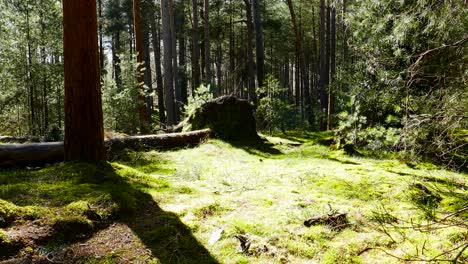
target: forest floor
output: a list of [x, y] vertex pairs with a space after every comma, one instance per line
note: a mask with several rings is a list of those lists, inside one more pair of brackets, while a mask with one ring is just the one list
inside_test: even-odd
[[[445, 170], [432, 164], [410, 163], [384, 155], [380, 157], [349, 156], [318, 143], [328, 143], [327, 134], [297, 133], [291, 132], [286, 135], [267, 136], [268, 141], [261, 144], [229, 143], [218, 140], [209, 140], [198, 147], [164, 152], [129, 152], [110, 163], [94, 165], [81, 163], [58, 164], [45, 168], [0, 171], [0, 263], [275, 263], [398, 263], [408, 261], [437, 260], [455, 260], [462, 264], [468, 262], [468, 203], [468, 175]], [[303, 221], [316, 218], [315, 224], [307, 228]]]

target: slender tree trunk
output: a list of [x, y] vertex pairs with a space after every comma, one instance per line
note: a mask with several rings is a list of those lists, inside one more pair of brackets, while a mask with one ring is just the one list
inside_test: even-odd
[[[229, 28], [230, 26], [229, 43], [229, 70], [228, 77], [230, 81], [230, 84], [228, 84], [228, 89], [231, 89], [232, 91], [236, 91], [236, 87], [235, 82], [236, 84], [235, 76], [236, 78], [235, 71], [235, 38], [233, 20], [232, 14], [230, 14], [230, 23]], [[232, 1], [233, 0], [230, 0], [230, 7], [233, 8]]]
[[180, 17], [179, 24], [178, 28], [180, 29], [179, 42], [179, 67], [180, 75], [179, 73], [180, 81], [180, 98], [181, 108], [188, 103], [188, 84], [186, 68], [186, 49], [185, 26], [185, 5], [182, 1], [181, 5], [182, 5]]
[[176, 123], [175, 107], [174, 100], [174, 88], [173, 67], [173, 63], [172, 58], [173, 54], [172, 47], [171, 20], [171, 14], [169, 0], [161, 0], [161, 11], [163, 34], [164, 60], [164, 92], [165, 102], [167, 114], [167, 125], [172, 126]]
[[348, 53], [347, 34], [347, 27], [345, 21], [345, 17], [347, 4], [347, 0], [343, 0], [342, 7], [342, 27], [343, 33], [342, 31], [343, 37], [343, 63], [345, 68], [346, 68], [348, 59]]
[[295, 83], [294, 81], [295, 87], [295, 104], [298, 109], [300, 107], [301, 97], [301, 92], [300, 94], [301, 88], [300, 89], [299, 71], [300, 73], [299, 64], [298, 51], [296, 49], [296, 57], [294, 66], [295, 70]]
[[37, 133], [36, 116], [36, 112], [34, 100], [35, 96], [35, 91], [33, 83], [32, 54], [31, 40], [30, 31], [30, 21], [29, 6], [26, 9], [26, 30], [27, 52], [27, 71], [29, 99], [30, 114], [29, 117], [30, 121], [29, 128], [29, 133], [32, 135], [36, 135]]
[[264, 64], [265, 57], [263, 40], [262, 23], [260, 11], [260, 0], [252, 0], [253, 14], [254, 25], [255, 35], [256, 57], [257, 67], [257, 76], [258, 86], [261, 87], [264, 85]]
[[145, 80], [144, 79], [144, 74], [142, 73], [144, 65], [144, 43], [142, 31], [141, 10], [141, 4], [140, 0], [133, 0], [133, 11], [135, 40], [136, 50], [138, 52], [137, 56], [137, 60], [139, 64], [137, 68], [138, 76], [138, 82], [140, 85], [140, 89], [141, 91], [138, 97], [139, 103], [139, 113], [140, 129], [140, 133], [145, 134], [149, 133], [149, 119], [147, 109], [145, 96], [146, 92], [143, 85]]
[[68, 0], [63, 2], [64, 53], [65, 99], [65, 138], [64, 142], [65, 160], [89, 160], [94, 161], [107, 159], [104, 144], [103, 118], [101, 102], [99, 59], [96, 8], [96, 0]]
[[120, 62], [120, 58], [118, 54], [121, 48], [120, 45], [120, 32], [117, 31], [114, 35], [113, 37], [112, 44], [113, 42], [112, 49], [113, 68], [114, 70], [114, 77], [116, 84], [117, 89], [118, 91], [122, 91], [122, 84], [121, 73]]
[[336, 14], [336, 10], [333, 6], [331, 10], [330, 25], [330, 37], [329, 35], [330, 43], [330, 73], [332, 86], [330, 86], [329, 96], [328, 103], [328, 113], [327, 126], [327, 130], [333, 129], [333, 118], [334, 110], [335, 92], [333, 91], [335, 75], [336, 67]]
[[200, 57], [199, 34], [199, 30], [198, 7], [198, 0], [192, 0], [192, 13], [193, 17], [192, 38], [192, 57], [191, 61], [192, 65], [192, 94], [194, 94], [195, 89], [199, 87], [201, 83], [200, 78]]
[[134, 52], [134, 44], [133, 46], [134, 33], [133, 28], [134, 30], [133, 17], [132, 13], [131, 11], [128, 15], [128, 19], [127, 23], [128, 25], [129, 43], [129, 50], [130, 54], [133, 54]]
[[103, 31], [102, 26], [103, 22], [102, 11], [102, 0], [98, 0], [98, 24], [99, 30], [98, 28], [99, 34], [99, 53], [100, 65], [101, 75], [104, 70], [105, 70], [104, 65], [104, 55], [103, 36]]
[[157, 94], [158, 98], [159, 120], [162, 127], [165, 127], [163, 125], [166, 121], [165, 109], [164, 104], [163, 80], [161, 66], [161, 53], [160, 34], [159, 21], [157, 25], [154, 15], [154, 12], [150, 12], [151, 31], [154, 56], [155, 64], [156, 76]]
[[[327, 72], [326, 63], [327, 58], [326, 55], [326, 35], [325, 31], [326, 21], [326, 13], [325, 0], [320, 0], [320, 23], [319, 34], [320, 56], [320, 76], [319, 83], [320, 105], [320, 110], [323, 114], [327, 106], [327, 102], [326, 83], [328, 71]], [[321, 119], [320, 124], [320, 129], [325, 131], [324, 123]]]
[[219, 40], [217, 44], [217, 60], [216, 64], [217, 70], [217, 85], [216, 94], [217, 96], [221, 96], [222, 94], [222, 50], [221, 41], [223, 40]]
[[291, 18], [296, 39], [296, 49], [298, 54], [301, 76], [304, 80], [303, 84], [304, 98], [305, 115], [307, 118], [310, 127], [313, 127], [314, 123], [314, 119], [313, 114], [311, 107], [311, 100], [309, 92], [308, 73], [307, 67], [305, 62], [305, 58], [304, 51], [302, 45], [302, 39], [297, 25], [296, 18], [292, 2], [292, 0], [288, 0], [288, 5], [290, 12]]
[[204, 43], [205, 65], [205, 82], [209, 84], [212, 84], [211, 61], [211, 53], [210, 36], [210, 32], [209, 11], [209, 0], [204, 0]]
[[252, 6], [249, 0], [244, 0], [246, 12], [247, 24], [247, 36], [246, 40], [247, 44], [246, 46], [247, 50], [247, 69], [248, 87], [248, 91], [249, 101], [256, 105], [256, 101], [255, 84], [255, 74], [254, 63], [253, 46], [252, 42], [254, 37], [253, 34], [254, 29], [252, 13]]
[[171, 48], [172, 53], [173, 73], [174, 82], [175, 102], [175, 121], [177, 124], [180, 120], [181, 102], [181, 94], [179, 82], [179, 74], [177, 54], [177, 43], [175, 17], [175, 8], [173, 0], [169, 0], [170, 16], [171, 41], [172, 49]]
[[152, 82], [153, 84], [152, 77], [151, 61], [150, 52], [150, 27], [149, 25], [150, 21], [150, 17], [149, 13], [153, 12], [152, 7], [152, 2], [148, 0], [143, 0], [142, 5], [144, 12], [142, 12], [142, 28], [144, 55], [144, 68], [145, 66], [144, 75], [144, 82], [147, 88], [146, 95], [146, 108], [148, 119], [148, 123], [150, 126], [152, 122], [153, 100], [152, 93], [153, 91]]

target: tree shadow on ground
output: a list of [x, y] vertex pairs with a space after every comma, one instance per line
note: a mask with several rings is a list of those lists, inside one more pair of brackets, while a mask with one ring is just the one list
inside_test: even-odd
[[322, 145], [326, 145], [328, 146], [333, 143], [334, 138], [333, 137], [333, 133], [329, 131], [325, 132], [308, 132], [304, 133], [303, 131], [287, 131], [287, 132], [275, 134], [274, 136], [277, 137], [302, 144], [309, 142], [311, 142]]
[[[142, 180], [140, 175], [132, 175], [123, 177], [120, 168], [106, 163], [95, 165], [84, 163], [62, 164], [34, 172], [24, 171], [11, 171], [6, 173], [0, 172], [0, 182], [4, 185], [0, 188], [1, 194], [0, 199], [17, 205], [43, 207], [48, 209], [53, 208], [59, 212], [67, 211], [70, 204], [83, 201], [87, 203], [89, 209], [79, 212], [74, 209], [68, 213], [73, 214], [79, 214], [79, 217], [70, 216], [58, 217], [49, 223], [53, 230], [42, 240], [34, 241], [38, 247], [49, 248], [59, 244], [68, 244], [75, 241], [85, 241], [97, 232], [106, 228], [111, 224], [117, 222], [128, 226], [131, 230], [151, 252], [151, 258], [156, 259], [162, 264], [177, 263], [218, 263], [210, 253], [193, 235], [190, 229], [174, 213], [165, 211], [156, 203], [150, 195], [141, 190], [149, 188], [156, 189], [158, 184], [162, 190], [171, 187], [164, 182], [153, 182]], [[93, 259], [93, 255], [88, 256], [82, 255], [76, 259], [63, 257], [66, 263], [79, 263], [84, 259], [89, 258]], [[29, 221], [26, 217], [19, 222]], [[33, 221], [29, 225], [35, 225]], [[16, 252], [10, 252], [12, 256]], [[113, 210], [104, 211], [109, 208]], [[13, 224], [11, 220], [9, 227]], [[21, 248], [17, 246], [18, 252]]]
[[275, 144], [272, 143], [265, 139], [260, 139], [256, 140], [232, 141], [226, 142], [233, 146], [233, 147], [242, 149], [248, 153], [252, 155], [253, 155], [265, 158], [270, 158], [274, 156], [282, 155], [283, 153], [282, 151], [276, 148], [275, 149]]

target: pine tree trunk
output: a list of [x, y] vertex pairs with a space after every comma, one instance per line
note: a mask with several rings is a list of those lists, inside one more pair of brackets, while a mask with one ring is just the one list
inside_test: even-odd
[[119, 52], [121, 48], [120, 45], [120, 32], [117, 31], [114, 35], [112, 41], [112, 57], [113, 61], [114, 77], [116, 84], [117, 89], [118, 91], [122, 91], [122, 80], [121, 76], [120, 59], [118, 55]]
[[161, 51], [160, 34], [159, 21], [157, 24], [154, 15], [154, 11], [150, 12], [151, 29], [153, 49], [154, 55], [156, 75], [157, 94], [158, 98], [159, 120], [162, 127], [166, 120], [165, 110], [164, 103], [163, 80], [161, 65]]
[[[328, 71], [327, 72], [326, 63], [327, 58], [326, 55], [326, 35], [325, 31], [326, 19], [326, 13], [325, 0], [320, 0], [320, 15], [319, 34], [320, 56], [320, 76], [319, 83], [320, 105], [320, 112], [324, 114], [324, 111], [327, 107], [327, 102], [326, 83]], [[324, 124], [323, 120], [320, 120], [320, 129], [325, 130]]]
[[[298, 54], [299, 63], [301, 76], [303, 81], [303, 87], [302, 91], [304, 92], [303, 96], [304, 100], [304, 113], [309, 123], [309, 126], [312, 127], [314, 126], [314, 118], [311, 106], [311, 101], [309, 87], [307, 66], [305, 60], [305, 56], [304, 51], [302, 45], [302, 40], [300, 32], [298, 27], [294, 10], [292, 0], [288, 0], [288, 5], [290, 12], [291, 18], [296, 39], [296, 51]], [[298, 82], [301, 83], [301, 81]]]
[[209, 0], [204, 0], [204, 38], [205, 70], [205, 82], [209, 84], [212, 84], [211, 61], [211, 52], [210, 37], [210, 33], [209, 12]]
[[96, 0], [68, 0], [63, 2], [64, 53], [65, 99], [65, 135], [64, 146], [65, 160], [88, 160], [92, 161], [105, 160], [106, 156], [104, 145], [103, 116], [101, 102], [99, 58], [96, 10]]
[[[229, 83], [227, 88], [231, 91], [235, 91], [236, 89], [236, 81], [235, 76], [236, 78], [235, 71], [235, 35], [233, 27], [234, 27], [232, 14], [230, 14], [230, 23], [229, 28], [230, 26], [229, 43], [229, 70], [228, 75]], [[230, 5], [231, 9], [233, 7], [232, 2], [232, 0], [230, 0]]]
[[249, 0], [244, 0], [246, 12], [247, 24], [247, 35], [246, 39], [247, 45], [246, 44], [247, 52], [247, 67], [248, 89], [248, 100], [255, 105], [256, 104], [255, 81], [255, 73], [253, 56], [253, 44], [252, 44], [254, 36], [253, 35], [254, 28], [252, 14], [251, 4]]
[[193, 18], [192, 39], [192, 57], [191, 61], [192, 65], [192, 94], [194, 94], [195, 89], [199, 87], [201, 83], [200, 78], [200, 57], [199, 34], [199, 30], [198, 7], [198, 0], [192, 0], [192, 14]]
[[139, 115], [140, 129], [140, 133], [145, 134], [149, 133], [149, 121], [148, 116], [145, 96], [146, 92], [143, 85], [145, 80], [144, 79], [144, 74], [142, 73], [144, 65], [144, 48], [142, 31], [141, 12], [141, 4], [140, 0], [133, 0], [133, 16], [134, 20], [133, 23], [134, 25], [135, 43], [137, 53], [137, 60], [139, 64], [137, 68], [138, 75], [138, 82], [140, 85], [140, 93], [138, 97], [139, 103]]
[[260, 0], [252, 0], [253, 15], [255, 35], [256, 56], [257, 68], [257, 78], [258, 86], [261, 87], [264, 85], [264, 57], [265, 59], [264, 50], [263, 37], [262, 26], [262, 22], [260, 12]]
[[176, 17], [175, 11], [174, 0], [169, 0], [170, 16], [171, 41], [172, 49], [171, 48], [172, 53], [173, 73], [174, 82], [175, 102], [175, 125], [180, 121], [181, 99], [181, 95], [179, 81], [179, 73], [177, 53], [177, 39], [176, 30], [175, 15]]
[[180, 108], [187, 104], [188, 100], [188, 85], [186, 63], [186, 47], [185, 28], [185, 6], [183, 2], [180, 15], [179, 26], [181, 33], [179, 39], [179, 67], [180, 75], [179, 73], [180, 81], [180, 98], [181, 104]]
[[164, 91], [165, 103], [167, 114], [167, 125], [171, 126], [176, 124], [176, 120], [174, 98], [174, 88], [173, 67], [173, 63], [172, 58], [173, 54], [172, 47], [171, 20], [170, 16], [171, 14], [169, 0], [161, 0], [161, 11], [163, 34], [164, 60]]
[[[331, 82], [334, 88], [335, 87], [334, 83], [336, 67], [336, 10], [333, 6], [331, 10], [330, 25], [330, 70]], [[331, 85], [330, 88], [328, 103], [328, 113], [327, 126], [327, 130], [333, 130], [333, 117], [334, 111], [335, 93]]]
[[98, 0], [98, 18], [99, 44], [99, 51], [100, 65], [101, 75], [105, 68], [104, 67], [104, 55], [103, 36], [103, 31], [102, 26], [103, 22], [102, 11], [102, 0]]
[[144, 49], [144, 68], [145, 66], [144, 75], [144, 82], [148, 90], [146, 92], [146, 108], [148, 120], [149, 126], [152, 122], [153, 98], [151, 95], [153, 91], [152, 82], [153, 84], [152, 77], [151, 61], [150, 52], [150, 26], [149, 28], [150, 18], [149, 13], [152, 12], [151, 7], [152, 7], [151, 2], [147, 0], [143, 0], [143, 4], [142, 2], [144, 12], [142, 14], [143, 17], [142, 22], [143, 47]]

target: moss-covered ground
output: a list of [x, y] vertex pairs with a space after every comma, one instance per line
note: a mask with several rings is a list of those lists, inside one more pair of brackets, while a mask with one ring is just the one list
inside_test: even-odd
[[[267, 136], [268, 142], [252, 144], [244, 143], [229, 143], [218, 140], [211, 140], [195, 148], [164, 152], [130, 153], [111, 163], [99, 164], [69, 163], [38, 169], [0, 171], [0, 255], [0, 259], [27, 258], [46, 263], [51, 260], [80, 263], [216, 263], [397, 263], [413, 260], [455, 260], [461, 263], [468, 261], [468, 250], [461, 253], [468, 243], [468, 178], [466, 174], [451, 172], [430, 164], [408, 164], [398, 159], [382, 155], [378, 159], [360, 156], [345, 156], [342, 150], [330, 150], [328, 135], [291, 132], [287, 135]], [[332, 212], [347, 213], [348, 223], [340, 227], [321, 225], [305, 227], [304, 220]], [[247, 239], [247, 246], [240, 247], [242, 237]]]

